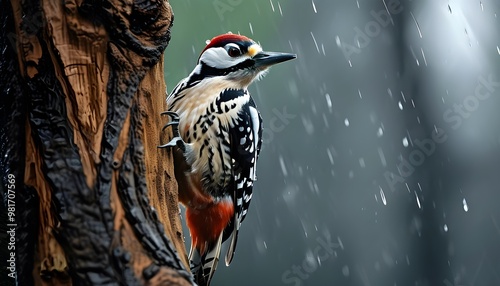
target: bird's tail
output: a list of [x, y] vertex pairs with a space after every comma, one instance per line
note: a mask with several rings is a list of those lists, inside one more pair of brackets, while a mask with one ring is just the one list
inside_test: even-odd
[[192, 242], [191, 247], [189, 258], [191, 262], [191, 271], [194, 275], [195, 281], [199, 286], [209, 286], [214, 274], [217, 267], [221, 250], [222, 241], [223, 233], [221, 233], [217, 241], [213, 245], [209, 245], [203, 249], [199, 249], [195, 247]]

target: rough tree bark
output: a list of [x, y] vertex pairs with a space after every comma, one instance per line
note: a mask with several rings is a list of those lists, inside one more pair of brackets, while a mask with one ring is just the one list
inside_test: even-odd
[[[163, 70], [163, 53], [169, 41], [173, 15], [168, 0], [0, 0], [0, 89], [2, 93], [0, 99], [1, 120], [0, 129], [0, 171], [2, 175], [0, 214], [2, 249], [2, 263], [15, 253], [15, 263], [2, 264], [1, 281], [15, 282], [9, 276], [14, 265], [19, 285], [193, 285], [189, 270], [179, 214], [178, 201], [171, 154], [157, 148], [158, 143], [167, 141], [167, 135], [162, 135], [160, 112], [166, 109]], [[12, 241], [9, 231], [13, 226], [15, 230]], [[15, 246], [15, 250], [7, 249], [7, 243]]]

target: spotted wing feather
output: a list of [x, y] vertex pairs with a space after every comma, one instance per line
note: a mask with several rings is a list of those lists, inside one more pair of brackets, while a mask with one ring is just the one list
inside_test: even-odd
[[232, 236], [231, 240], [225, 261], [227, 266], [231, 263], [234, 253], [237, 241], [238, 233], [241, 223], [245, 219], [250, 203], [252, 196], [253, 184], [256, 179], [256, 165], [262, 144], [262, 119], [258, 111], [252, 98], [248, 102], [240, 112], [237, 120], [234, 125], [230, 128], [231, 153], [233, 177], [234, 183], [233, 201], [235, 210], [233, 221], [225, 230], [225, 237]]

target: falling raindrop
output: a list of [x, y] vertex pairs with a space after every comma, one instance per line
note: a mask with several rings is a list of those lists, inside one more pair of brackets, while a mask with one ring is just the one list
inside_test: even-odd
[[334, 161], [333, 156], [330, 150], [331, 149], [327, 149], [327, 154], [329, 158], [331, 164], [334, 165]]
[[409, 143], [408, 144], [408, 139], [409, 138], [405, 137], [402, 139], [402, 143], [404, 147], [408, 147]]
[[418, 196], [416, 192], [414, 192], [416, 198], [417, 204], [419, 209], [421, 209], [421, 204]]
[[251, 23], [249, 21], [249, 26], [251, 34], [253, 35], [254, 34], [253, 29], [253, 27]]
[[310, 135], [314, 133], [314, 125], [311, 119], [304, 117], [306, 116], [301, 116], [302, 122], [305, 128], [306, 132]]
[[500, 49], [498, 45], [497, 47], [497, 51], [500, 56]]
[[340, 237], [338, 235], [337, 238], [338, 244], [339, 244], [341, 249], [344, 250], [344, 246], [342, 241]]
[[398, 104], [399, 109], [402, 110], [403, 110], [403, 106], [401, 101], [399, 101]]
[[272, 0], [270, 0], [271, 7], [273, 12], [275, 12], [275, 8], [273, 4]]
[[413, 19], [419, 34], [420, 38], [422, 38], [422, 35], [419, 25], [412, 12], [410, 10], [410, 14]]
[[279, 2], [278, 1], [278, 6], [280, 13], [281, 16], [283, 16], [283, 14], [281, 6]]
[[259, 237], [257, 237], [255, 243], [256, 243], [256, 247], [259, 252], [259, 253], [264, 254], [266, 252], [267, 246], [267, 245], [263, 239]]
[[314, 255], [312, 250], [308, 249], [305, 255], [305, 263], [312, 266], [316, 268], [317, 266], [316, 261], [317, 263], [317, 261]]
[[384, 205], [387, 205], [387, 203], [385, 195], [382, 188], [379, 186], [380, 190], [380, 194], [382, 201]]
[[361, 168], [365, 168], [366, 165], [365, 164], [364, 158], [360, 158], [359, 161], [359, 163]]
[[318, 53], [320, 53], [319, 47], [315, 38], [314, 34], [311, 32], [310, 33], [311, 35], [315, 45]]
[[413, 144], [411, 136], [408, 130], [407, 129], [408, 140], [410, 145], [413, 146]]
[[415, 53], [412, 47], [410, 45], [410, 51], [416, 62], [417, 66], [421, 65], [419, 63], [419, 62], [418, 58], [417, 58]]
[[468, 212], [469, 209], [465, 198], [463, 200], [463, 208], [465, 212]]
[[286, 177], [288, 175], [286, 167], [282, 156], [280, 154], [279, 158], [280, 164], [282, 171], [283, 175]]
[[481, 10], [484, 11], [484, 9], [482, 1], [480, 1]]
[[313, 114], [317, 114], [316, 104], [315, 106], [314, 102], [311, 102], [311, 112], [312, 110]]
[[328, 108], [330, 109], [332, 108], [332, 104], [331, 99], [329, 94], [327, 93], [325, 96]]
[[387, 13], [389, 15], [391, 22], [391, 23], [394, 27], [394, 22], [388, 8], [386, 3], [385, 0], [383, 0], [383, 3]]
[[382, 149], [379, 146], [378, 150], [379, 156], [381, 160], [382, 166], [386, 167], [387, 163], [385, 157], [385, 156]]
[[466, 35], [469, 42], [469, 46], [472, 46], [471, 42], [470, 37], [466, 28], [463, 30], [465, 31], [465, 35]]
[[360, 89], [358, 89], [358, 93], [360, 98], [362, 99], [362, 97]]
[[349, 118], [345, 118], [344, 123], [346, 127], [347, 125], [347, 128], [350, 124], [349, 120], [347, 119]]
[[383, 130], [380, 126], [377, 131], [377, 137], [381, 137], [383, 134]]
[[445, 223], [443, 228], [445, 232], [448, 232], [448, 228], [447, 223], [446, 225]]
[[425, 56], [423, 49], [422, 47], [421, 50], [421, 51], [425, 66], [427, 66], [427, 64]]
[[[337, 35], [335, 38], [336, 43], [338, 47], [341, 47], [341, 41], [339, 36]], [[497, 48], [498, 50], [498, 45]]]
[[347, 277], [347, 275], [348, 277], [350, 273], [349, 269], [350, 268], [346, 265], [342, 267], [342, 271], [343, 275]]
[[317, 13], [316, 7], [314, 1], [314, 0], [312, 2], [312, 4], [314, 12], [315, 13]]

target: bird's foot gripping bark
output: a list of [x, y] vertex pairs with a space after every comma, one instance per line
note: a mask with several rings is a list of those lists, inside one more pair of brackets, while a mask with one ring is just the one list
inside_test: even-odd
[[169, 111], [164, 111], [166, 112], [161, 113], [161, 115], [168, 115], [171, 119], [171, 121], [163, 126], [162, 131], [166, 129], [167, 127], [172, 126], [173, 137], [170, 142], [167, 143], [163, 145], [158, 146], [158, 148], [166, 148], [177, 147], [184, 152], [186, 152], [187, 145], [183, 140], [180, 135], [179, 128], [179, 116], [177, 113]]

